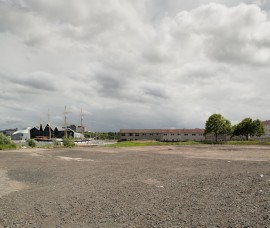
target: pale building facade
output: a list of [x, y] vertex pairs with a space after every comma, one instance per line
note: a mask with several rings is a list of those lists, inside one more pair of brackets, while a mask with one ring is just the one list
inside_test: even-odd
[[11, 137], [12, 140], [25, 140], [30, 139], [30, 131], [31, 127], [30, 127], [20, 130], [17, 131], [12, 134]]
[[200, 129], [196, 128], [197, 129], [121, 129], [119, 135], [120, 133], [120, 140], [123, 141], [128, 141], [147, 140], [166, 141], [170, 142], [185, 141], [203, 141], [205, 140], [204, 133], [204, 129]]
[[262, 122], [265, 130], [265, 136], [266, 136], [270, 137], [270, 120], [267, 120]]

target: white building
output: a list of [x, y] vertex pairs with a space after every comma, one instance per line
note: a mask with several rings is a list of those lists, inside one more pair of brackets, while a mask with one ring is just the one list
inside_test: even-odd
[[25, 140], [30, 139], [30, 131], [31, 127], [30, 127], [20, 130], [17, 131], [12, 134], [11, 137], [12, 140]]
[[120, 140], [123, 141], [149, 140], [164, 141], [176, 142], [179, 141], [203, 141], [205, 140], [204, 133], [204, 129], [200, 129], [196, 128], [198, 129], [121, 129], [120, 132]]

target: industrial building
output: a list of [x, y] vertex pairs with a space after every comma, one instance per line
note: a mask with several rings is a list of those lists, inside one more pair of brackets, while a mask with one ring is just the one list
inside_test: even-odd
[[185, 141], [204, 141], [205, 139], [204, 133], [204, 129], [200, 129], [196, 128], [197, 129], [120, 129], [120, 133], [119, 131], [121, 141], [128, 141], [147, 140], [166, 141], [170, 142]]
[[30, 139], [30, 131], [31, 127], [30, 127], [20, 130], [17, 131], [12, 134], [11, 137], [12, 140], [25, 140]]
[[66, 135], [68, 137], [72, 137], [76, 139], [79, 138], [83, 138], [82, 134], [76, 132], [69, 128], [57, 127], [52, 127], [48, 124], [46, 125], [41, 125], [38, 127], [29, 127], [25, 129], [14, 132], [11, 136], [12, 141], [13, 140], [25, 140], [29, 139], [42, 140], [48, 140], [52, 138], [62, 138]]

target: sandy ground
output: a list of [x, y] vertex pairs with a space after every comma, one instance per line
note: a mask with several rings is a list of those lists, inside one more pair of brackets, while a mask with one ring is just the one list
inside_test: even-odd
[[93, 147], [79, 147], [72, 149], [57, 149], [53, 150], [35, 149], [27, 149], [11, 151], [0, 151], [0, 227], [270, 227], [270, 146], [212, 146], [200, 145], [198, 146], [169, 146], [147, 147], [117, 148]]

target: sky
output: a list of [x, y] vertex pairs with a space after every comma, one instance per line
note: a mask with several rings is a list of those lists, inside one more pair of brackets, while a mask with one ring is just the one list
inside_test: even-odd
[[126, 0], [0, 0], [0, 129], [31, 127], [47, 123], [49, 112], [51, 125], [64, 126], [65, 105], [68, 111], [67, 118], [68, 124], [80, 125], [80, 112], [83, 112], [83, 124], [91, 131], [117, 131], [124, 128], [203, 128], [208, 117], [214, 113], [219, 113], [232, 122], [236, 123], [247, 117], [265, 120], [270, 118], [270, 0], [218, 0], [214, 1], [200, 0], [142, 0], [138, 1]]

